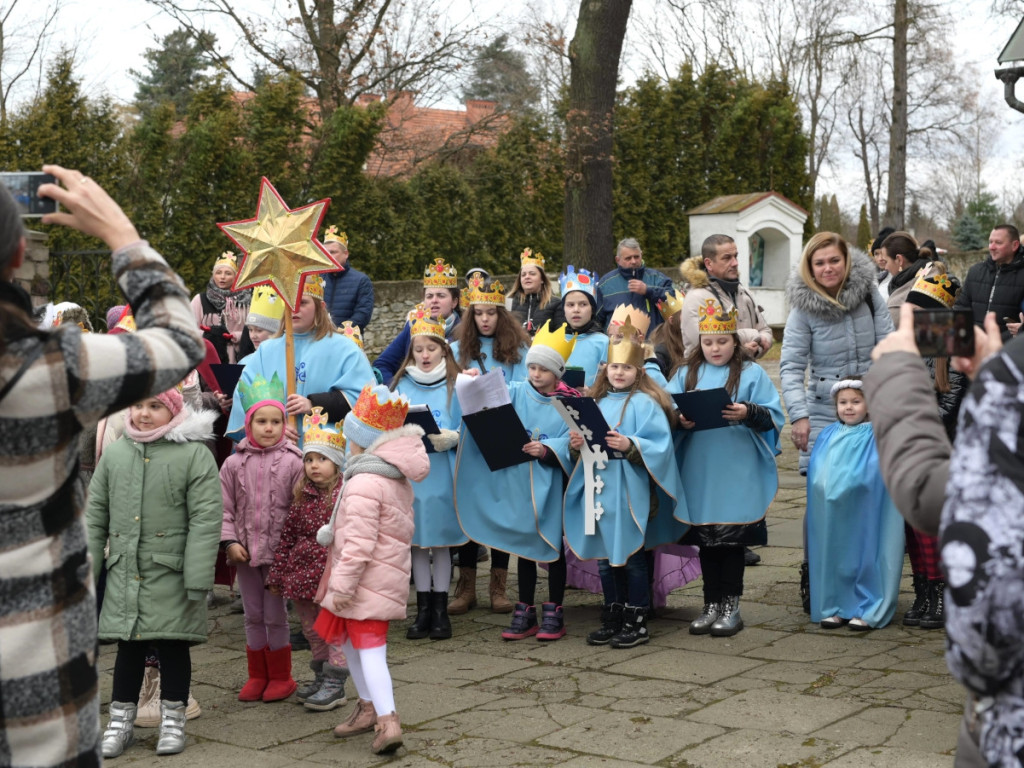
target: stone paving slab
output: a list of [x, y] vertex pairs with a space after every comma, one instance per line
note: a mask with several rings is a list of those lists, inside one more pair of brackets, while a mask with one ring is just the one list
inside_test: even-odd
[[676, 756], [686, 764], [703, 768], [777, 768], [781, 766], [810, 766], [826, 764], [832, 758], [843, 753], [845, 749], [824, 739], [809, 738], [787, 734], [767, 734], [762, 731], [743, 729], [738, 729], [710, 740], [696, 747], [685, 750]]
[[840, 720], [865, 708], [864, 703], [790, 694], [765, 689], [745, 691], [689, 715], [688, 719], [730, 727], [741, 724], [746, 728], [777, 733], [808, 734], [829, 724]]

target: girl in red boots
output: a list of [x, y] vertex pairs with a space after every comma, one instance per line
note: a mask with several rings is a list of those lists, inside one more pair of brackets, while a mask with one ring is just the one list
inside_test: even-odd
[[303, 474], [302, 454], [285, 436], [285, 390], [276, 373], [269, 382], [259, 375], [249, 383], [243, 380], [237, 387], [246, 413], [245, 436], [220, 470], [224, 510], [220, 543], [229, 563], [236, 566], [239, 589], [243, 603], [249, 678], [238, 694], [239, 701], [278, 701], [291, 696], [298, 687], [291, 675], [291, 648], [285, 598], [267, 591], [267, 579], [292, 498], [292, 489]]

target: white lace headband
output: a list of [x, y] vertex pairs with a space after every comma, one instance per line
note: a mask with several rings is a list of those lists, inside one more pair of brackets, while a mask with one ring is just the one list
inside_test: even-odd
[[845, 389], [863, 390], [863, 381], [852, 379], [844, 379], [833, 385], [830, 391], [830, 396], [833, 400], [839, 392]]

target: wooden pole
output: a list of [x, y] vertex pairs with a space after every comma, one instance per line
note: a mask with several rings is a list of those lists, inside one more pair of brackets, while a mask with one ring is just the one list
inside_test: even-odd
[[[289, 396], [296, 392], [296, 379], [294, 357], [294, 338], [292, 322], [292, 311], [286, 306], [284, 315], [285, 333], [286, 373], [286, 395]], [[301, 436], [301, 428], [300, 414], [295, 414], [295, 428], [297, 433]]]

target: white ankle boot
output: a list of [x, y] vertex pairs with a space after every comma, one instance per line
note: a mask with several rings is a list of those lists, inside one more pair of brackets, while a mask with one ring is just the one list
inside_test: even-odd
[[185, 737], [184, 730], [186, 719], [186, 704], [182, 702], [172, 702], [164, 700], [161, 704], [161, 719], [158, 742], [155, 752], [159, 755], [167, 755], [181, 753], [185, 747]]

